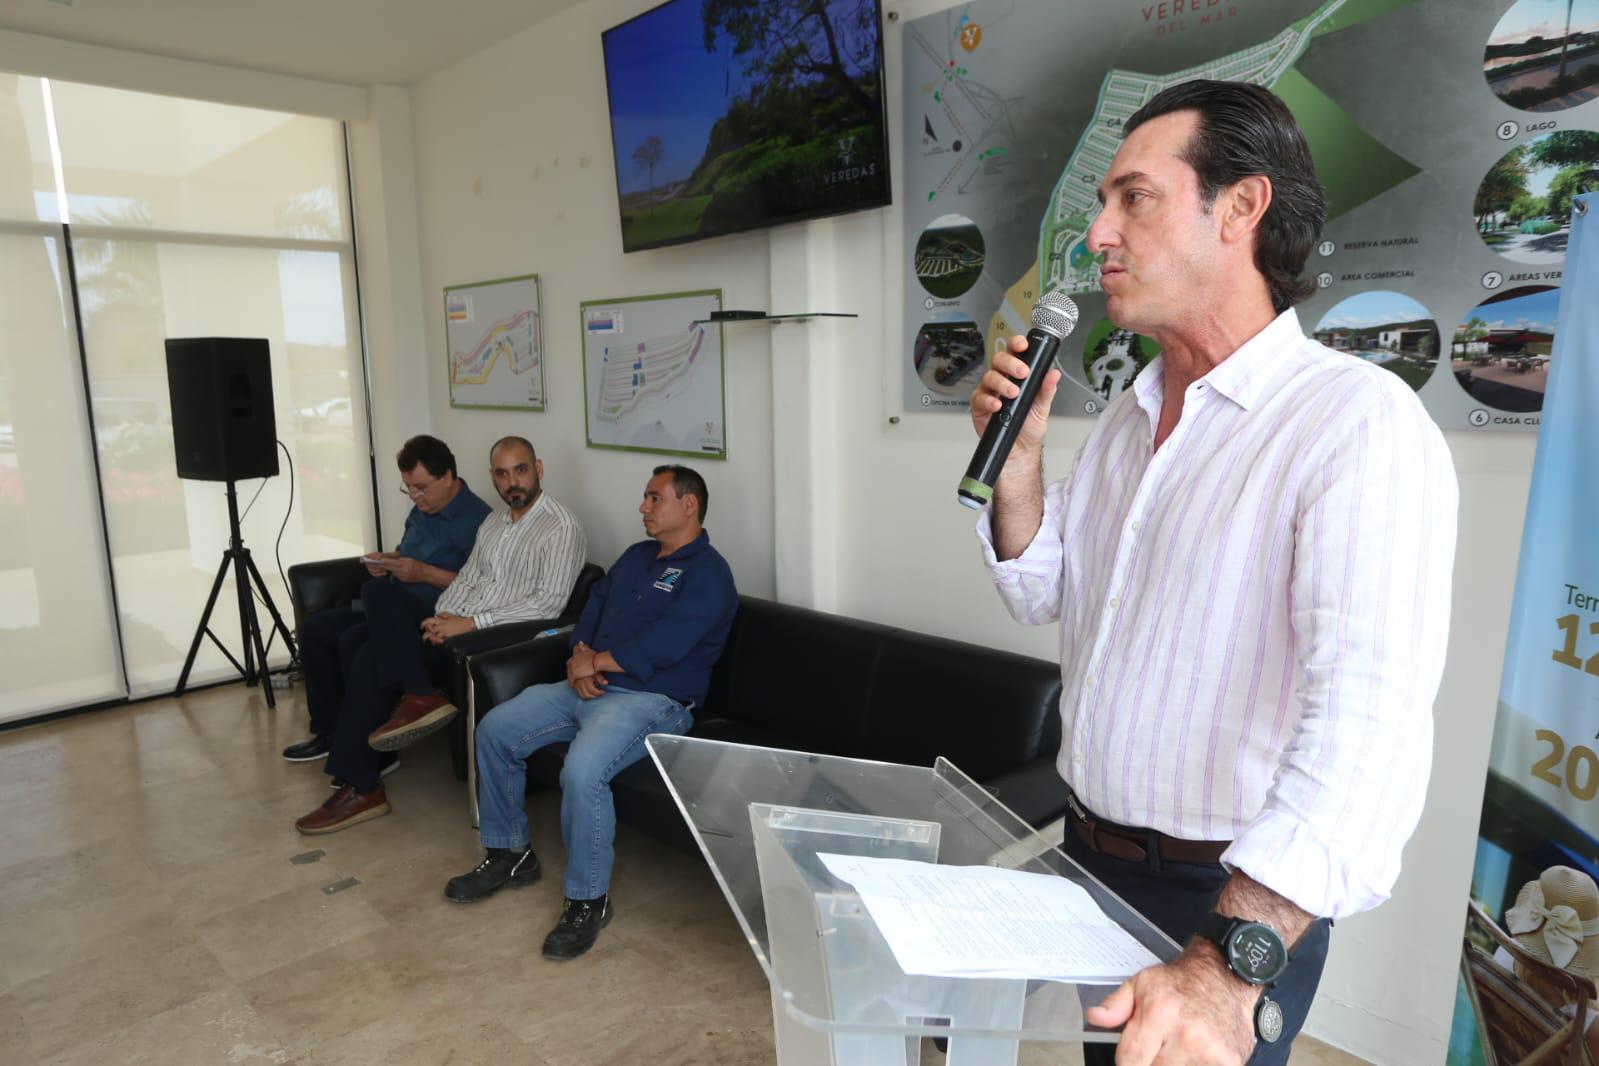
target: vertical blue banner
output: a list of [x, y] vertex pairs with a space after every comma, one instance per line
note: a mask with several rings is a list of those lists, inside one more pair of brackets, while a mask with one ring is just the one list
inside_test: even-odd
[[1474, 910], [1467, 918], [1456, 1010], [1448, 1058], [1450, 1064], [1517, 1062], [1548, 1041], [1566, 1049], [1548, 1062], [1599, 1061], [1599, 1038], [1592, 982], [1599, 980], [1599, 192], [1576, 196], [1553, 351], [1526, 517], [1471, 891]]

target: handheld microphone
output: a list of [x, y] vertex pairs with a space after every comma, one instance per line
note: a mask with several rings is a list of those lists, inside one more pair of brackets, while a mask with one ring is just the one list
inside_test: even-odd
[[1079, 308], [1062, 292], [1050, 292], [1041, 297], [1032, 311], [1027, 350], [1017, 355], [1031, 368], [1028, 376], [1018, 382], [1019, 395], [1007, 401], [991, 417], [957, 491], [959, 502], [968, 508], [979, 509], [991, 500], [994, 484], [1029, 413], [1061, 343], [1075, 327]]

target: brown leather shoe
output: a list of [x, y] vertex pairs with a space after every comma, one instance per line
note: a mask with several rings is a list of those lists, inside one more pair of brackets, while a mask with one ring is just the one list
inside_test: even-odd
[[319, 808], [296, 820], [296, 828], [303, 834], [311, 835], [335, 832], [389, 813], [392, 809], [381, 786], [372, 793], [362, 796], [351, 785], [345, 785], [336, 790]]
[[457, 709], [442, 692], [435, 691], [426, 695], [407, 694], [402, 697], [390, 719], [369, 735], [369, 746], [379, 751], [395, 751], [422, 737], [441, 729], [456, 715]]

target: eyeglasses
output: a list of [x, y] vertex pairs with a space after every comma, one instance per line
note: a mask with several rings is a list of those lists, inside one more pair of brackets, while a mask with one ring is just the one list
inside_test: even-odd
[[412, 487], [404, 485], [400, 486], [400, 491], [408, 497], [414, 499], [426, 495], [430, 489], [440, 482], [436, 480], [423, 486]]

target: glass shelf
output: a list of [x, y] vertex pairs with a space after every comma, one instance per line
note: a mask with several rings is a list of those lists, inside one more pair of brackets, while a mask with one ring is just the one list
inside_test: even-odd
[[805, 312], [773, 315], [762, 312], [754, 312], [733, 311], [723, 313], [722, 316], [696, 320], [690, 324], [723, 324], [747, 322], [771, 322], [789, 320], [803, 320], [821, 317], [855, 318], [860, 316], [854, 313], [828, 312]]

